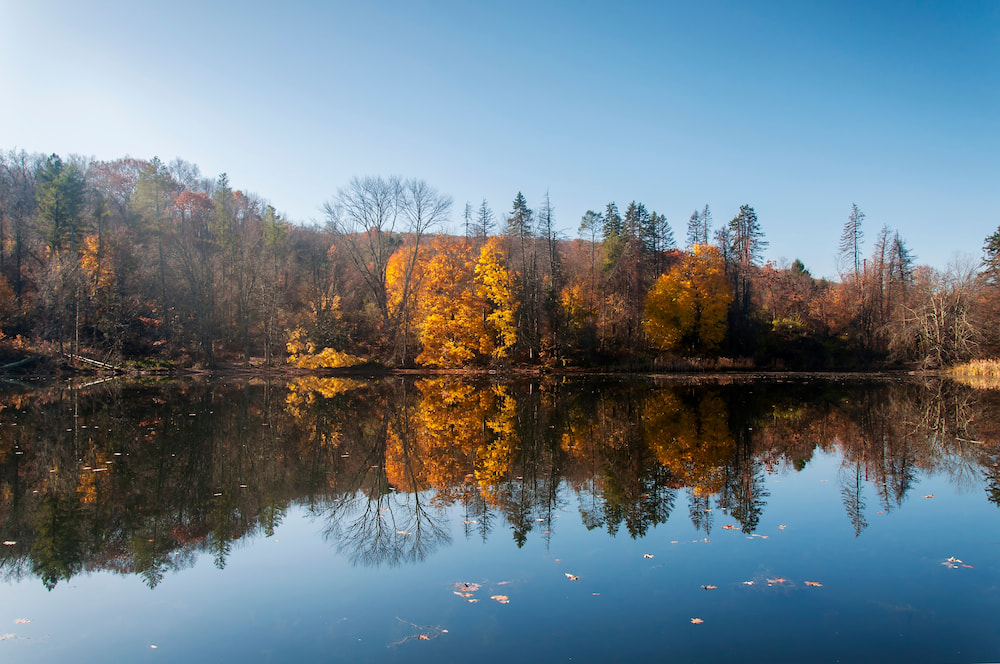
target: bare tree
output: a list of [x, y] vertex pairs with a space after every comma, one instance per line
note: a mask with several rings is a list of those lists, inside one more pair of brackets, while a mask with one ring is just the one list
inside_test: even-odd
[[917, 270], [910, 302], [905, 306], [901, 324], [890, 340], [890, 347], [898, 356], [919, 362], [923, 367], [943, 367], [975, 357], [979, 349], [981, 332], [974, 322], [974, 310], [976, 295], [976, 262], [969, 257], [952, 261], [944, 273], [928, 268]]
[[[404, 182], [400, 177], [369, 176], [362, 178], [353, 178], [347, 187], [339, 190], [335, 199], [324, 205], [328, 228], [335, 234], [346, 249], [347, 256], [361, 277], [379, 313], [386, 338], [391, 348], [395, 348], [400, 331], [408, 322], [409, 301], [414, 291], [412, 280], [421, 240], [430, 229], [446, 220], [452, 204], [452, 197], [441, 194], [421, 180], [412, 179]], [[398, 306], [390, 307], [387, 285], [387, 270], [391, 256], [404, 245], [406, 253], [399, 289], [402, 298]], [[400, 360], [406, 360], [405, 333], [401, 350]]]

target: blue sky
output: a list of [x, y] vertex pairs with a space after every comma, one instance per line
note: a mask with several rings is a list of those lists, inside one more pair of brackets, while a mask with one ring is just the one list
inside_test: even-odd
[[942, 268], [959, 252], [980, 256], [983, 239], [1000, 225], [1000, 2], [667, 2], [645, 3], [420, 2], [247, 2], [235, 3], [0, 0], [0, 148], [97, 157], [184, 158], [210, 176], [226, 171], [234, 186], [262, 195], [294, 221], [322, 220], [321, 206], [355, 175], [394, 174], [420, 178], [454, 198], [453, 226], [456, 230], [464, 203], [487, 199], [499, 216], [521, 190], [536, 210], [548, 190], [563, 235], [575, 238], [581, 215], [615, 200], [622, 209], [633, 199], [667, 216], [681, 241], [692, 210], [710, 205], [717, 226], [733, 217], [742, 203], [754, 205], [769, 244], [767, 259], [800, 259], [818, 276], [834, 276], [837, 241], [853, 202], [866, 213], [866, 251], [883, 223], [901, 232], [920, 262]]

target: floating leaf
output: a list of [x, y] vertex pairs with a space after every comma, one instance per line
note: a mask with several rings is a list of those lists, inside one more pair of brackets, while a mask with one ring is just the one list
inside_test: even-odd
[[26, 624], [31, 622], [31, 620], [26, 618], [18, 618], [20, 619], [15, 619], [14, 623], [17, 624]]
[[732, 524], [726, 524], [722, 526], [722, 529], [727, 530], [734, 530], [738, 527]]
[[702, 585], [701, 588], [707, 590], [713, 590], [717, 589], [717, 586], [713, 585]]
[[404, 530], [399, 530], [395, 532], [398, 535], [402, 535], [407, 536], [405, 535], [410, 535], [413, 534], [409, 532]]
[[699, 618], [691, 618], [691, 623], [694, 624], [701, 624], [705, 621], [704, 620]]
[[456, 583], [454, 587], [461, 592], [474, 592], [480, 589], [481, 585], [477, 583], [462, 582]]
[[509, 581], [501, 581], [496, 584], [497, 585], [506, 585], [510, 583]]
[[577, 576], [569, 573], [565, 573], [565, 575], [569, 580], [574, 581], [576, 581], [580, 578]]
[[779, 530], [784, 530], [787, 526], [784, 524], [780, 524], [778, 527]]
[[473, 593], [469, 592], [464, 592], [454, 591], [454, 594], [461, 597], [465, 598], [469, 598], [474, 596]]
[[945, 560], [948, 562], [955, 563], [962, 563], [962, 560], [956, 558], [956, 557], [952, 556]]
[[781, 584], [786, 583], [789, 581], [788, 580], [781, 577], [776, 577], [772, 579], [767, 579], [768, 584]]
[[803, 583], [807, 586], [818, 587], [822, 587], [823, 584], [818, 582], [810, 581], [806, 581]]
[[650, 554], [646, 553], [648, 554], [643, 554], [643, 558], [646, 559], [650, 559], [654, 558], [654, 554]]
[[425, 634], [419, 634], [417, 638], [421, 640], [429, 641], [431, 637]]
[[751, 580], [752, 581], [746, 581], [742, 582], [744, 586], [745, 585], [748, 586], [752, 586], [756, 584], [756, 582]]
[[477, 524], [477, 521], [473, 520], [463, 520], [462, 522], [464, 525]]
[[926, 499], [931, 499], [935, 497], [935, 495], [933, 494], [928, 494], [923, 496]]
[[963, 564], [962, 563], [961, 567], [966, 568], [973, 569], [974, 567], [973, 565]]
[[476, 603], [480, 600], [473, 598], [471, 599], [467, 599], [466, 601], [470, 603]]
[[509, 604], [509, 597], [505, 595], [492, 595], [491, 598], [499, 603], [504, 604]]

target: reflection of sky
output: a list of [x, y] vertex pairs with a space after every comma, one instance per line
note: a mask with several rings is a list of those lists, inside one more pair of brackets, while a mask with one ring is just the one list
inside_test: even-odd
[[[422, 562], [392, 567], [353, 566], [322, 533], [328, 524], [300, 505], [291, 508], [272, 538], [257, 536], [234, 546], [224, 570], [217, 570], [209, 553], [199, 556], [193, 567], [168, 576], [152, 591], [137, 577], [100, 573], [79, 575], [47, 592], [36, 578], [6, 586], [0, 616], [0, 631], [18, 635], [0, 643], [5, 661], [468, 661], [512, 661], [679, 660], [725, 661], [737, 656], [757, 661], [991, 661], [1000, 654], [993, 618], [1000, 613], [997, 510], [981, 493], [958, 490], [944, 475], [921, 476], [901, 507], [886, 513], [870, 483], [863, 485], [868, 525], [857, 538], [842, 504], [839, 456], [818, 451], [803, 471], [783, 470], [767, 476], [766, 506], [755, 537], [721, 527], [735, 521], [716, 508], [709, 540], [689, 522], [686, 491], [679, 491], [670, 519], [636, 541], [622, 530], [613, 538], [600, 528], [588, 531], [580, 520], [578, 497], [563, 486], [551, 527], [537, 521], [523, 548], [516, 547], [509, 526], [500, 518], [485, 543], [477, 534], [464, 538], [464, 509], [455, 506], [446, 515], [451, 540]], [[453, 593], [458, 582], [480, 583], [471, 603]], [[433, 627], [449, 630], [426, 643], [415, 637]], [[951, 555], [975, 567], [950, 569], [940, 564]], [[500, 605], [490, 595], [507, 595], [511, 603]]]

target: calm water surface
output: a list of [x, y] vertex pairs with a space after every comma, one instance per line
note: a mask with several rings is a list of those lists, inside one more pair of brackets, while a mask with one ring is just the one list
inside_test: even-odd
[[374, 380], [305, 379], [294, 382], [108, 382], [80, 387], [8, 388], [0, 394], [0, 661], [18, 662], [689, 661], [1000, 662], [1000, 393], [936, 381], [780, 379], [470, 381], [448, 378]]

